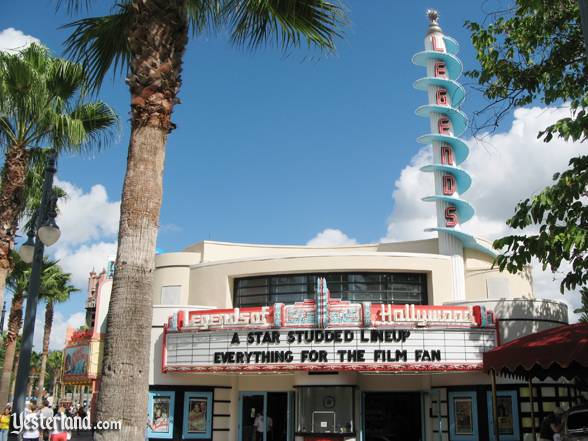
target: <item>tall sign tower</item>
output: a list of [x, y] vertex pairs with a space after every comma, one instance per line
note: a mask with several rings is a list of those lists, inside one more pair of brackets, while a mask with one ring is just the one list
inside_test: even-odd
[[467, 117], [459, 108], [465, 97], [465, 89], [456, 81], [461, 76], [463, 65], [456, 55], [459, 49], [458, 43], [450, 37], [444, 35], [438, 23], [438, 12], [428, 9], [427, 14], [430, 22], [424, 42], [425, 50], [414, 55], [413, 64], [426, 68], [426, 76], [416, 81], [414, 87], [427, 93], [429, 103], [419, 107], [416, 111], [416, 115], [428, 118], [430, 123], [430, 133], [420, 136], [418, 142], [431, 145], [433, 152], [433, 163], [425, 166], [420, 170], [434, 174], [434, 194], [423, 199], [428, 202], [434, 202], [436, 206], [437, 226], [426, 231], [438, 231], [439, 254], [450, 256], [453, 274], [453, 289], [455, 301], [465, 300], [464, 243], [477, 244], [473, 237], [461, 231], [461, 225], [471, 219], [474, 214], [474, 209], [469, 203], [461, 198], [471, 185], [471, 176], [459, 166], [469, 155], [469, 147], [460, 137], [467, 128]]

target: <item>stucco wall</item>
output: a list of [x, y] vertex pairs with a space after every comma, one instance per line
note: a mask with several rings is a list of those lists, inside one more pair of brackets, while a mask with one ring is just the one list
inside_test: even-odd
[[[428, 281], [429, 303], [440, 304], [454, 300], [451, 285], [452, 271], [447, 257], [437, 254], [437, 238], [417, 241], [337, 247], [320, 247], [236, 244], [206, 241], [187, 247], [184, 252], [157, 255], [153, 289], [153, 304], [161, 304], [161, 287], [169, 285], [181, 285], [181, 304], [195, 304], [214, 307], [232, 307], [233, 278], [268, 274], [339, 271], [416, 271], [429, 273]], [[493, 258], [478, 251], [466, 249], [464, 254], [465, 266], [466, 300], [473, 301], [490, 299], [532, 297], [532, 280], [529, 272], [515, 275], [499, 272], [497, 268], [493, 268]]]
[[458, 302], [449, 304], [462, 305], [475, 304], [484, 306], [488, 309], [493, 311], [498, 324], [498, 331], [501, 343], [507, 342], [519, 337], [554, 327], [563, 325], [568, 323], [568, 308], [565, 303], [552, 300], [540, 299], [528, 299], [521, 298], [517, 299], [508, 299], [492, 300], [469, 302]]
[[452, 300], [451, 285], [451, 267], [448, 257], [429, 254], [355, 252], [344, 255], [331, 254], [299, 256], [280, 256], [201, 264], [194, 266], [191, 271], [189, 303], [222, 307], [232, 307], [232, 287], [234, 278], [239, 277], [269, 274], [340, 271], [405, 271], [426, 272], [430, 274], [429, 302], [439, 304]]
[[153, 287], [153, 303], [156, 305], [161, 304], [161, 290], [162, 286], [177, 285], [181, 286], [181, 300], [180, 304], [189, 304], [190, 276], [190, 269], [192, 265], [200, 262], [201, 258], [201, 254], [197, 252], [179, 252], [177, 253], [169, 253], [157, 255], [155, 261], [156, 269], [154, 274]]
[[[493, 264], [493, 258], [476, 250], [466, 249], [464, 255], [465, 262], [466, 300], [471, 301], [487, 299], [508, 298], [533, 298], [532, 280], [530, 269], [527, 269], [521, 273], [517, 274], [512, 274], [505, 272], [501, 272]], [[497, 293], [490, 287], [494, 284], [496, 286], [504, 286], [505, 290]]]

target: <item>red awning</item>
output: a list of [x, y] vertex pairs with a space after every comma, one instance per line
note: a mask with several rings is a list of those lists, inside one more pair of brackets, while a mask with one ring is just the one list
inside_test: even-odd
[[580, 323], [578, 324], [561, 326], [525, 336], [502, 345], [483, 354], [483, 362], [484, 370], [489, 371], [493, 369], [498, 373], [542, 379], [549, 377], [554, 378], [565, 377], [569, 379], [578, 376], [586, 376], [588, 372], [588, 324]]

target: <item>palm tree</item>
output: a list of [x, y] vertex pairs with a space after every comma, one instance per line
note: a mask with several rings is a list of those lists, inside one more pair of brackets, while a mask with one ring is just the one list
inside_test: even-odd
[[41, 354], [40, 367], [38, 381], [38, 402], [42, 401], [45, 382], [47, 363], [49, 351], [49, 344], [54, 315], [54, 307], [55, 303], [62, 303], [67, 301], [72, 293], [80, 291], [71, 284], [71, 274], [63, 272], [61, 268], [57, 265], [53, 265], [47, 272], [44, 285], [42, 287], [39, 297], [46, 301], [45, 318], [43, 341], [43, 345]]
[[26, 396], [32, 398], [34, 394], [34, 388], [35, 380], [38, 376], [40, 368], [40, 364], [41, 358], [38, 352], [33, 351], [31, 354], [31, 358], [29, 372], [29, 376], [27, 386], [27, 392]]
[[[234, 44], [254, 48], [273, 42], [285, 49], [300, 46], [303, 42], [321, 50], [334, 50], [335, 42], [345, 18], [341, 8], [325, 0], [114, 0], [112, 15], [82, 19], [67, 25], [74, 30], [66, 42], [66, 51], [86, 66], [97, 87], [111, 67], [128, 70], [126, 79], [131, 93], [131, 131], [127, 166], [122, 195], [116, 264], [107, 322], [101, 387], [97, 405], [97, 418], [104, 420], [115, 418], [124, 420], [123, 431], [96, 432], [96, 439], [139, 441], [144, 439], [149, 365], [150, 324], [152, 317], [152, 283], [156, 242], [162, 197], [162, 182], [165, 148], [168, 135], [174, 128], [171, 116], [180, 90], [183, 57], [190, 32], [194, 35], [206, 29], [227, 29]], [[57, 0], [75, 12], [95, 2], [87, 0]]]
[[13, 252], [11, 257], [14, 264], [13, 269], [7, 281], [8, 288], [12, 291], [12, 299], [7, 328], [7, 335], [4, 341], [5, 354], [3, 362], [3, 366], [2, 375], [0, 379], [0, 403], [7, 403], [9, 399], [11, 379], [15, 362], [15, 357], [17, 346], [17, 338], [22, 326], [22, 315], [24, 296], [28, 283], [30, 272], [30, 266], [22, 261], [18, 256], [18, 254]]
[[60, 350], [50, 351], [47, 361], [47, 370], [49, 373], [47, 384], [51, 386], [52, 394], [54, 398], [54, 405], [57, 405], [58, 401], [58, 384], [60, 380], [61, 374], [61, 370], [63, 366], [63, 352]]
[[[25, 294], [27, 289], [31, 270], [30, 266], [22, 261], [16, 252], [12, 252], [11, 260], [14, 262], [14, 267], [7, 281], [8, 288], [12, 291], [13, 297], [9, 316], [7, 336], [5, 342], [5, 358], [4, 356], [2, 375], [0, 381], [0, 402], [4, 403], [8, 402], [10, 391], [11, 377], [13, 373], [15, 365], [15, 358], [17, 347], [17, 339], [22, 326], [23, 317], [22, 313]], [[41, 276], [41, 292], [45, 292], [45, 287], [52, 283], [51, 278], [55, 262], [45, 259]]]
[[579, 323], [588, 323], [588, 287], [582, 287], [580, 290], [581, 302], [582, 306], [574, 310], [574, 313], [581, 314], [579, 318]]
[[19, 222], [26, 204], [26, 177], [30, 163], [43, 147], [49, 146], [59, 151], [81, 152], [99, 144], [110, 136], [117, 121], [115, 113], [102, 101], [89, 101], [86, 97], [88, 78], [82, 65], [51, 56], [46, 48], [34, 43], [17, 54], [0, 52], [0, 150], [5, 151], [4, 164], [0, 178], [0, 304], [2, 304], [6, 279], [11, 267], [10, 254]]

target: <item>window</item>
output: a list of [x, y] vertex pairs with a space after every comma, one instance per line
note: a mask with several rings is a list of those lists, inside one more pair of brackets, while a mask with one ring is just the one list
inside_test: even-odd
[[181, 303], [181, 285], [173, 285], [169, 286], [161, 286], [161, 294], [160, 303], [164, 305], [173, 305]]
[[298, 387], [296, 393], [296, 407], [297, 411], [296, 432], [300, 434], [323, 434], [327, 433], [352, 434], [355, 432], [354, 421], [354, 390], [352, 386], [313, 386], [309, 387]]
[[373, 272], [357, 273], [318, 273], [287, 275], [278, 275], [235, 279], [234, 290], [234, 307], [263, 306], [278, 303], [290, 304], [308, 299], [314, 299], [316, 282], [318, 277], [325, 277], [332, 298], [356, 302], [364, 301], [403, 304], [427, 304], [427, 281], [426, 274], [420, 273], [383, 273]]

